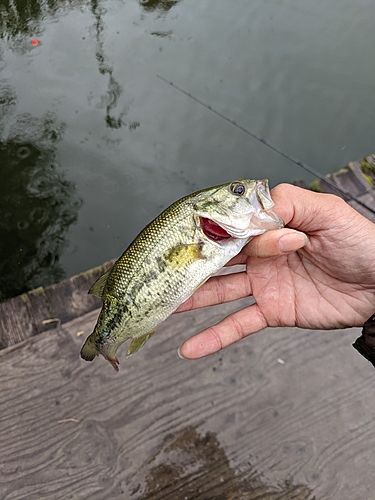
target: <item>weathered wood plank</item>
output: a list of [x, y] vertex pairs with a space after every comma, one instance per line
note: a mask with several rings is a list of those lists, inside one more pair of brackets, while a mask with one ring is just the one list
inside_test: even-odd
[[[361, 161], [351, 162], [344, 168], [335, 173], [325, 176], [338, 187], [336, 188], [323, 179], [319, 179], [310, 184], [313, 190], [334, 194], [344, 199], [354, 208], [360, 213], [373, 222], [375, 222], [375, 154], [366, 155]], [[373, 212], [354, 200], [343, 194], [340, 188], [355, 197], [369, 206], [373, 208]]]
[[87, 293], [92, 284], [115, 262], [111, 261], [56, 284], [45, 287], [41, 287], [37, 289], [0, 303], [0, 349], [16, 344], [24, 339], [55, 327], [60, 324], [99, 307], [101, 303], [100, 299]]
[[295, 329], [274, 329], [262, 332], [211, 357], [194, 362], [182, 361], [176, 356], [176, 349], [185, 338], [248, 301], [173, 316], [138, 354], [125, 362], [125, 347], [119, 350], [120, 372], [116, 374], [102, 358], [88, 364], [79, 358], [79, 350], [84, 338], [76, 333], [83, 330], [87, 336], [92, 330], [98, 311], [91, 312], [64, 325], [31, 338], [18, 348], [7, 349], [0, 353], [0, 374], [2, 382], [0, 397], [0, 496], [3, 500], [72, 499], [173, 500], [194, 499], [243, 500], [278, 499], [313, 500], [374, 499], [375, 436], [373, 432], [375, 371], [350, 345], [360, 332], [356, 329], [332, 332], [303, 331]]

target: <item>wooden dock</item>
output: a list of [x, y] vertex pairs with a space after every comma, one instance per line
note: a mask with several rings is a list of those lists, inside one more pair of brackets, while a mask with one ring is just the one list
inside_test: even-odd
[[[375, 154], [371, 154], [358, 161], [349, 162], [347, 166], [337, 172], [327, 176], [326, 179], [319, 179], [312, 183], [311, 189], [320, 192], [331, 193], [341, 197], [360, 213], [375, 223]], [[345, 195], [344, 192], [350, 193], [350, 196]]]
[[[4, 347], [0, 352], [1, 391], [0, 396], [0, 500], [194, 500], [375, 500], [375, 369], [350, 346], [360, 333], [360, 329], [323, 331], [277, 328], [261, 332], [208, 358], [190, 362], [179, 359], [175, 351], [183, 340], [250, 301], [244, 301], [173, 315], [139, 353], [125, 361], [125, 349], [119, 350], [120, 370], [118, 374], [101, 358], [88, 363], [80, 359], [79, 351], [85, 337], [91, 332], [97, 317], [99, 304], [85, 293], [97, 275], [103, 272], [101, 268], [0, 304], [0, 337]], [[359, 196], [374, 196], [369, 190]]]

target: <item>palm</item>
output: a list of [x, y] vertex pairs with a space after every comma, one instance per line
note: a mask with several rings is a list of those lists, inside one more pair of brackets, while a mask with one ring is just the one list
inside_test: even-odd
[[307, 250], [303, 249], [297, 252], [281, 257], [265, 259], [247, 258], [246, 272], [252, 293], [257, 305], [258, 311], [264, 318], [265, 326], [296, 326], [304, 328], [327, 329], [343, 327], [362, 324], [373, 311], [374, 305], [373, 294], [354, 283], [348, 283], [343, 280], [339, 263], [324, 268], [313, 262]]

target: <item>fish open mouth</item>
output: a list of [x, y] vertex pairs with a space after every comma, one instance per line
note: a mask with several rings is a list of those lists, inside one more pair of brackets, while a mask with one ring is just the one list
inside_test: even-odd
[[214, 241], [218, 241], [231, 238], [232, 236], [229, 234], [221, 227], [213, 221], [204, 217], [200, 217], [200, 223], [203, 233], [210, 239]]

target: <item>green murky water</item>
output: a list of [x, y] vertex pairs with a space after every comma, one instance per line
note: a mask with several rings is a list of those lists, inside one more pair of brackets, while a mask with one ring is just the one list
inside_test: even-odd
[[373, 1], [343, 0], [309, 2], [304, 0], [271, 1], [173, 0], [1, 0], [0, 11], [0, 300], [34, 287], [49, 284], [118, 256], [143, 226], [172, 201], [195, 189], [240, 177], [269, 177], [271, 184], [303, 178], [311, 182], [311, 176], [157, 78], [160, 73], [248, 129], [326, 174], [374, 150], [375, 97], [374, 30], [375, 5]]

